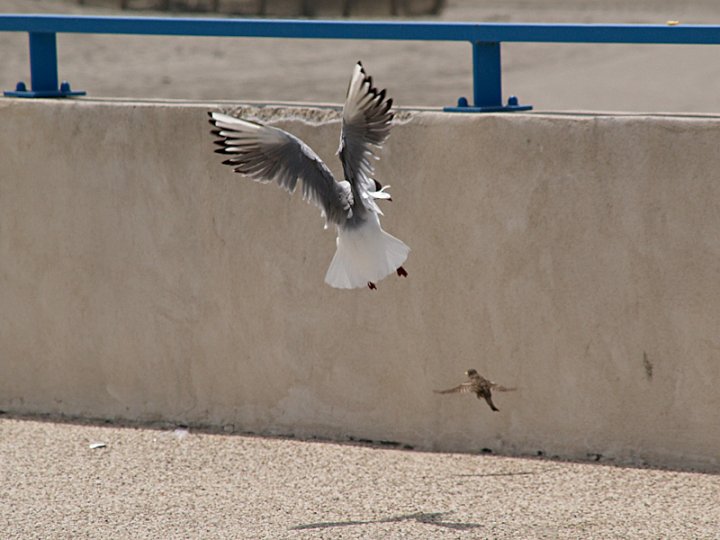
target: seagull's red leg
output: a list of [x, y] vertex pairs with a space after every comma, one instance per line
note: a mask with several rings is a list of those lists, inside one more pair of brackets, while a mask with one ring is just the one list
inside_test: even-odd
[[371, 290], [375, 290], [377, 289], [376, 285], [372, 282], [368, 282], [368, 288]]
[[402, 267], [404, 266], [400, 266], [396, 271], [398, 276], [405, 277], [409, 276], [408, 275], [407, 271]]

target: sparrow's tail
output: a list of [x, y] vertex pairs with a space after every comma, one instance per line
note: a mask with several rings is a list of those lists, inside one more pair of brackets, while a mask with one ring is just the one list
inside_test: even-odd
[[496, 412], [499, 412], [499, 410], [494, 404], [490, 395], [485, 396], [485, 398], [486, 401], [492, 410]]
[[397, 270], [406, 261], [410, 248], [400, 240], [382, 230], [379, 221], [373, 214], [368, 220], [355, 227], [338, 228], [337, 249], [326, 275], [325, 282], [332, 287], [346, 289], [365, 287], [370, 283], [376, 283]]

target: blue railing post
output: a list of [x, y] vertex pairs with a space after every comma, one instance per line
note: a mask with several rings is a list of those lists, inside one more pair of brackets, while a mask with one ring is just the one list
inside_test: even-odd
[[502, 104], [502, 78], [501, 55], [501, 42], [472, 41], [473, 105], [469, 104], [467, 98], [463, 97], [459, 98], [457, 107], [445, 107], [443, 111], [450, 112], [502, 112], [526, 110], [531, 110], [532, 106], [518, 104], [517, 98], [513, 95], [509, 99], [507, 105]]
[[502, 84], [501, 61], [501, 50], [499, 42], [472, 42], [473, 72], [473, 107], [502, 107]]
[[57, 54], [56, 37], [56, 33], [49, 33], [29, 32], [29, 39], [30, 66], [31, 76], [31, 89], [35, 92], [40, 92], [57, 91], [59, 87], [58, 82]]
[[25, 83], [21, 81], [17, 85], [15, 91], [6, 91], [3, 95], [15, 97], [62, 97], [74, 95], [84, 95], [85, 91], [71, 91], [69, 83], [63, 82], [59, 87], [58, 78], [56, 33], [50, 32], [29, 32], [29, 47], [31, 82], [31, 89], [27, 90]]

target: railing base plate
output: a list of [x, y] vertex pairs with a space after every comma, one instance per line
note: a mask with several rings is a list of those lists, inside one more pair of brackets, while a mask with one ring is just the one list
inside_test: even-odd
[[6, 97], [35, 98], [52, 98], [76, 96], [86, 95], [86, 91], [73, 91], [69, 92], [51, 91], [4, 91], [3, 94]]
[[55, 90], [28, 90], [24, 82], [20, 81], [17, 85], [15, 90], [11, 91], [4, 91], [3, 94], [6, 97], [35, 98], [54, 98], [86, 95], [85, 91], [72, 90], [69, 84], [64, 80], [59, 89]]
[[450, 106], [442, 108], [444, 112], [484, 113], [499, 112], [505, 112], [526, 111], [534, 109], [532, 105], [519, 105], [517, 97], [513, 96], [509, 97], [507, 105], [472, 106], [468, 104], [467, 99], [463, 97], [459, 98], [457, 106]]

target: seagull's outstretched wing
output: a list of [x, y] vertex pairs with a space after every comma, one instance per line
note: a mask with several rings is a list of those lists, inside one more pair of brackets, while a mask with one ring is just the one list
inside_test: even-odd
[[372, 198], [390, 198], [387, 193], [380, 191], [381, 185], [373, 179], [374, 168], [372, 160], [377, 158], [375, 151], [388, 138], [394, 115], [391, 111], [392, 99], [386, 97], [386, 90], [379, 91], [372, 85], [372, 78], [365, 73], [362, 63], [358, 62], [355, 67], [350, 81], [343, 110], [341, 139], [338, 152], [342, 163], [346, 179], [355, 185], [360, 193], [366, 192], [372, 194]]
[[235, 171], [263, 183], [274, 181], [292, 194], [295, 190], [298, 179], [302, 180], [302, 193], [304, 199], [314, 203], [321, 209], [328, 222], [341, 224], [352, 215], [353, 197], [348, 181], [336, 182], [331, 172], [315, 152], [299, 139], [281, 129], [215, 112], [210, 112], [210, 122], [215, 128], [212, 133], [221, 138], [214, 142], [221, 147], [215, 151], [229, 157], [223, 163], [231, 166]]
[[466, 393], [473, 392], [472, 385], [468, 382], [447, 390], [434, 390], [434, 392], [439, 394], [460, 393]]

